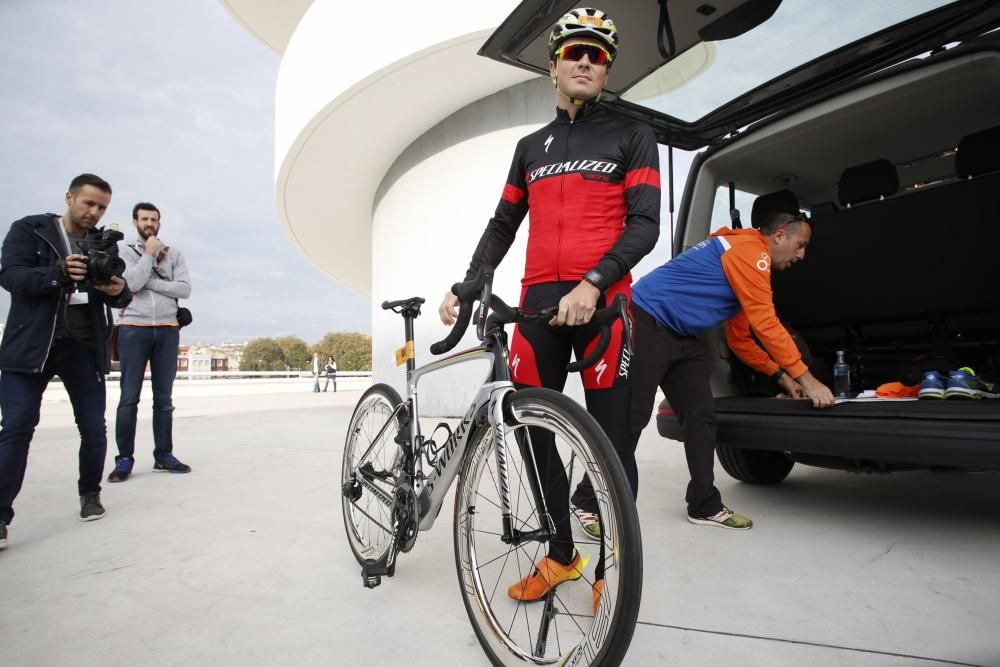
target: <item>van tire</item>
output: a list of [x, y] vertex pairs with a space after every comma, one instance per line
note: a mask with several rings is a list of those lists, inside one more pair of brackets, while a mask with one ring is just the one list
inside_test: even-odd
[[794, 465], [794, 461], [787, 459], [783, 452], [737, 448], [719, 445], [717, 449], [718, 458], [722, 466], [730, 476], [740, 481], [760, 485], [771, 485], [779, 483], [786, 478]]

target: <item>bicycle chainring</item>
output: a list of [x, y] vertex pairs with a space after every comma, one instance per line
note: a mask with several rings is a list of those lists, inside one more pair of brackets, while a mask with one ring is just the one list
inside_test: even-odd
[[411, 484], [407, 482], [400, 482], [396, 488], [394, 502], [395, 502], [394, 513], [398, 522], [397, 547], [400, 552], [406, 553], [410, 551], [415, 544], [418, 533], [418, 513], [417, 498]]

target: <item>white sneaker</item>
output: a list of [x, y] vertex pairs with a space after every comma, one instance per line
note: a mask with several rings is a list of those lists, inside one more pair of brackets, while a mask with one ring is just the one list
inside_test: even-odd
[[709, 517], [699, 517], [687, 516], [690, 523], [701, 525], [708, 525], [731, 529], [742, 530], [748, 530], [752, 528], [753, 524], [752, 520], [746, 517], [733, 512], [724, 506], [721, 511]]
[[585, 510], [574, 505], [571, 505], [571, 510], [582, 528], [587, 535], [600, 540], [601, 534], [601, 529], [598, 515], [594, 513]]

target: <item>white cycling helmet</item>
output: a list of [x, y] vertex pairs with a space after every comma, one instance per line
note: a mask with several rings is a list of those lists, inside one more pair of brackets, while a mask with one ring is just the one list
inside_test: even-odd
[[619, 36], [615, 24], [607, 14], [600, 10], [593, 8], [577, 8], [563, 15], [556, 23], [549, 36], [549, 50], [550, 58], [554, 56], [555, 51], [559, 44], [567, 39], [575, 37], [585, 37], [597, 39], [607, 45], [612, 58], [616, 55], [619, 44]]

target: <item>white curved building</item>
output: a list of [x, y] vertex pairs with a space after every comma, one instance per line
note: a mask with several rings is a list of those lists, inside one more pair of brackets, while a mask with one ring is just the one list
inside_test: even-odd
[[[471, 254], [497, 203], [517, 139], [553, 119], [553, 90], [548, 79], [475, 55], [483, 43], [517, 4], [512, 0], [470, 3], [459, 0], [422, 0], [418, 16], [379, 3], [352, 5], [348, 14], [336, 0], [222, 0], [241, 25], [283, 56], [276, 88], [275, 196], [278, 213], [290, 239], [313, 263], [333, 279], [372, 300], [373, 361], [375, 378], [402, 387], [403, 372], [394, 368], [394, 350], [402, 344], [402, 319], [379, 308], [382, 301], [420, 295], [428, 300], [416, 326], [417, 364], [430, 360], [429, 346], [447, 333], [435, 311], [447, 287], [463, 277]], [[429, 413], [457, 413], [470, 396], [485, 370], [457, 369], [429, 386], [421, 407]], [[527, 233], [522, 232], [496, 275], [495, 291], [511, 303], [517, 301]], [[665, 258], [666, 243], [643, 265], [651, 268]], [[474, 343], [471, 331], [465, 342]]]

